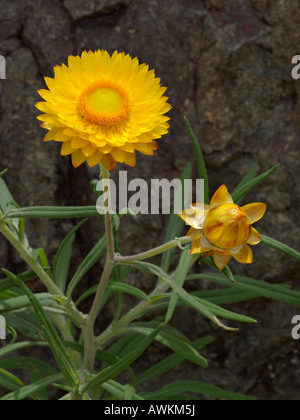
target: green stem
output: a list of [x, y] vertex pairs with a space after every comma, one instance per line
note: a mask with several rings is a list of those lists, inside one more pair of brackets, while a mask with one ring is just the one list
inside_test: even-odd
[[[67, 302], [66, 298], [60, 289], [56, 285], [48, 275], [43, 268], [35, 259], [30, 251], [14, 234], [4, 222], [0, 222], [0, 231], [3, 235], [13, 246], [19, 253], [22, 259], [28, 264], [43, 283], [47, 289], [49, 293], [50, 293], [61, 298], [60, 302], [68, 314], [74, 321], [78, 326], [82, 325], [85, 319], [83, 314], [82, 314], [77, 310], [72, 302]], [[0, 211], [0, 218], [2, 214]]]
[[[142, 315], [150, 308], [152, 304], [151, 299], [158, 296], [163, 294], [169, 291], [170, 287], [168, 283], [163, 281], [158, 283], [155, 289], [149, 295], [149, 301], [140, 302], [137, 306], [132, 309], [118, 321], [110, 325], [102, 334], [97, 337], [96, 342], [98, 347], [103, 347], [106, 343], [119, 334], [120, 330], [127, 326], [137, 319]], [[194, 257], [190, 267], [191, 269], [199, 259], [200, 255]], [[174, 272], [171, 277], [175, 278], [177, 272]], [[185, 243], [186, 238], [181, 238]]]
[[182, 237], [169, 242], [163, 245], [145, 252], [136, 255], [123, 257], [123, 256], [114, 255], [113, 258], [114, 261], [119, 263], [123, 263], [143, 261], [145, 260], [161, 254], [171, 249], [179, 246], [180, 247], [184, 245], [188, 244], [192, 242], [192, 239], [188, 237]]
[[[97, 349], [96, 341], [94, 335], [94, 328], [97, 317], [99, 313], [99, 308], [101, 304], [107, 285], [112, 273], [114, 265], [113, 259], [114, 251], [114, 242], [110, 204], [110, 200], [108, 199], [105, 204], [106, 211], [105, 218], [105, 225], [107, 240], [107, 251], [106, 262], [95, 298], [83, 331], [85, 344], [84, 363], [83, 368], [91, 372], [93, 371]], [[100, 163], [101, 173], [101, 178], [104, 180], [109, 180], [109, 171]], [[109, 184], [108, 182], [108, 195], [110, 198]]]
[[[145, 301], [141, 302], [118, 321], [110, 325], [102, 334], [97, 337], [96, 342], [98, 347], [102, 346], [111, 339], [119, 333], [118, 329], [119, 330], [127, 326], [135, 320], [139, 318], [142, 314], [146, 312], [153, 303]], [[169, 290], [170, 287], [165, 281], [157, 286], [153, 292], [149, 295], [149, 299], [159, 295], [163, 294]]]

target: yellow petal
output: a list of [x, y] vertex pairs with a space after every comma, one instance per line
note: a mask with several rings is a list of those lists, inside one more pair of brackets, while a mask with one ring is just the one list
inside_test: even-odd
[[124, 162], [125, 163], [130, 166], [133, 167], [135, 167], [136, 163], [136, 152], [132, 153], [130, 153], [126, 152], [126, 154]]
[[200, 238], [199, 237], [203, 234], [203, 230], [199, 229], [194, 229], [193, 227], [188, 231], [187, 236], [194, 239]]
[[76, 137], [78, 138], [73, 138], [71, 142], [71, 144], [72, 148], [76, 150], [77, 149], [81, 149], [88, 145], [89, 143], [87, 141], [80, 139], [82, 138]]
[[86, 158], [83, 154], [81, 150], [77, 150], [72, 153], [72, 163], [75, 168], [79, 167], [84, 161], [85, 163]]
[[65, 156], [73, 153], [74, 151], [74, 150], [71, 146], [71, 141], [63, 143], [61, 150], [61, 156]]
[[261, 237], [257, 230], [255, 228], [251, 227], [251, 235], [247, 243], [251, 245], [256, 245], [260, 243], [261, 241]]
[[93, 155], [95, 152], [96, 154], [97, 149], [93, 146], [90, 144], [89, 144], [83, 148], [82, 151], [84, 155], [84, 156], [89, 157]]
[[233, 203], [233, 200], [231, 196], [228, 191], [227, 187], [224, 185], [222, 185], [216, 192], [213, 197], [210, 203], [211, 208], [222, 204]]
[[190, 209], [186, 209], [188, 210], [183, 210], [182, 212], [178, 214], [186, 223], [196, 229], [202, 229], [203, 227], [204, 222], [205, 218], [205, 214], [198, 213], [197, 211]]
[[99, 151], [96, 152], [96, 153], [91, 156], [90, 155], [87, 159], [87, 162], [89, 166], [89, 167], [93, 167], [100, 163], [103, 158], [104, 155]]
[[119, 148], [114, 148], [111, 152], [112, 157], [118, 162], [123, 163], [125, 160], [126, 152], [123, 150]]
[[138, 143], [134, 145], [136, 150], [146, 155], [153, 156], [154, 154], [154, 152], [152, 144], [148, 144]]
[[204, 213], [205, 215], [209, 212], [210, 206], [202, 203], [195, 203], [190, 206], [192, 210], [196, 210], [199, 213]]
[[253, 253], [251, 249], [248, 245], [245, 244], [235, 249], [230, 250], [231, 255], [239, 262], [245, 264], [249, 264], [253, 263]]
[[252, 224], [256, 222], [261, 219], [264, 215], [266, 211], [267, 207], [267, 205], [263, 203], [252, 203], [241, 208], [246, 215], [250, 223]]
[[191, 250], [191, 254], [195, 254], [204, 253], [212, 250], [212, 246], [207, 240], [203, 234], [202, 236], [194, 240]]
[[48, 89], [42, 89], [39, 93], [45, 101], [37, 103], [37, 108], [44, 113], [37, 118], [43, 122], [43, 128], [59, 130], [47, 134], [45, 141], [55, 140], [67, 143], [63, 150], [63, 154], [73, 154], [75, 150], [81, 150], [81, 154], [74, 154], [73, 159], [76, 165], [85, 158], [91, 166], [99, 159], [111, 170], [116, 166], [117, 162], [123, 162], [134, 167], [136, 163], [136, 151], [152, 156], [158, 147], [156, 141], [168, 132], [170, 126], [168, 122], [170, 118], [165, 115], [171, 108], [168, 102], [168, 97], [164, 96], [166, 89], [161, 86], [161, 80], [156, 77], [154, 70], [125, 54], [116, 52], [111, 56], [105, 51], [100, 51], [93, 52], [84, 52], [79, 56], [69, 56], [68, 65], [56, 66], [54, 70], [54, 78], [45, 78]]
[[232, 255], [225, 255], [216, 252], [214, 255], [214, 261], [217, 266], [218, 267], [220, 271], [224, 270], [224, 269], [230, 261], [232, 257], [230, 256]]
[[61, 128], [55, 127], [53, 127], [47, 134], [44, 138], [44, 140], [45, 142], [55, 140], [57, 134], [60, 129]]

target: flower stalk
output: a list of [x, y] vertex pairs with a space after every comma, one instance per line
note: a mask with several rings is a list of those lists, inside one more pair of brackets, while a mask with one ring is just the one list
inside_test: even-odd
[[143, 261], [151, 258], [155, 256], [159, 255], [176, 247], [181, 247], [184, 245], [190, 244], [192, 241], [192, 239], [188, 237], [181, 237], [183, 238], [178, 238], [165, 244], [150, 250], [143, 253], [138, 254], [130, 256], [120, 256], [115, 254], [113, 257], [113, 260], [118, 263], [126, 263]]
[[[94, 332], [94, 328], [97, 317], [99, 313], [99, 309], [106, 289], [113, 270], [114, 264], [113, 260], [114, 252], [114, 242], [110, 204], [110, 199], [108, 198], [104, 204], [106, 209], [105, 220], [105, 225], [107, 240], [107, 249], [106, 262], [95, 298], [83, 331], [85, 340], [85, 347], [83, 368], [91, 372], [93, 372], [97, 348]], [[109, 172], [103, 164], [100, 164], [101, 174], [101, 180], [108, 180], [110, 176]], [[108, 192], [108, 196], [110, 198], [109, 183], [107, 183]]]

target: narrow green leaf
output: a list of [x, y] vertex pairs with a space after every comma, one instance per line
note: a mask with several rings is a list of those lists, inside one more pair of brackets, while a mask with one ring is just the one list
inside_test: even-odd
[[[247, 277], [236, 276], [236, 283], [231, 284], [231, 287], [240, 291], [254, 294], [260, 297], [264, 297], [293, 304], [300, 306], [300, 292], [290, 290], [279, 285], [272, 285], [262, 281], [258, 281]], [[195, 279], [211, 281], [227, 286], [228, 286], [228, 282], [226, 277], [222, 274], [206, 273], [201, 274], [197, 274], [189, 276], [188, 277], [189, 280], [195, 280]]]
[[124, 400], [128, 401], [132, 401], [134, 398], [135, 392], [135, 388], [128, 384], [124, 386]]
[[124, 358], [119, 361], [113, 365], [103, 370], [91, 380], [84, 385], [81, 390], [83, 393], [89, 390], [94, 388], [96, 389], [104, 383], [111, 379], [116, 377], [127, 368], [136, 360], [140, 357], [153, 341], [160, 332], [163, 325], [161, 325], [147, 337], [143, 340], [140, 343], [133, 352], [129, 354]]
[[228, 289], [219, 289], [217, 290], [205, 291], [193, 292], [192, 295], [200, 298], [217, 305], [226, 304], [237, 303], [245, 301], [249, 301], [259, 297], [261, 297], [257, 294], [246, 292], [239, 292], [238, 290]]
[[266, 245], [279, 251], [299, 261], [300, 261], [300, 252], [299, 252], [292, 248], [272, 238], [265, 235], [261, 235], [262, 237], [262, 244]]
[[40, 322], [45, 336], [52, 350], [54, 356], [68, 384], [69, 385], [74, 388], [76, 387], [79, 380], [77, 375], [76, 370], [68, 354], [64, 345], [57, 332], [43, 308], [35, 296], [26, 285], [21, 282], [14, 274], [4, 269], [5, 274], [9, 277], [21, 288], [22, 288], [30, 300], [37, 317]]
[[135, 267], [140, 271], [155, 275], [159, 277], [167, 283], [174, 290], [181, 300], [191, 307], [195, 309], [210, 320], [221, 328], [227, 331], [236, 331], [236, 329], [230, 328], [224, 325], [210, 310], [182, 288], [176, 284], [176, 282], [165, 272], [160, 268], [152, 264], [144, 262], [136, 262], [132, 263], [121, 263], [129, 266]]
[[[4, 291], [12, 288], [15, 284], [13, 281], [8, 278], [4, 278], [6, 279], [0, 279], [0, 293]], [[36, 277], [36, 275], [34, 271], [28, 271], [16, 276], [21, 280], [21, 281], [26, 282]]]
[[[198, 353], [198, 351], [193, 348], [190, 343], [179, 338], [165, 331], [161, 331], [156, 337], [156, 340], [165, 346], [170, 348], [176, 353], [194, 363], [206, 368], [208, 365], [207, 360]], [[124, 328], [124, 331], [130, 331], [147, 336], [149, 336], [154, 330], [150, 328], [140, 327], [133, 325]]]
[[120, 400], [130, 401], [135, 400], [144, 400], [142, 397], [135, 393], [135, 392], [134, 388], [129, 385], [124, 386], [115, 381], [111, 380], [110, 380], [105, 383], [102, 384], [102, 388], [113, 396]]
[[160, 388], [158, 391], [151, 393], [141, 395], [147, 399], [154, 400], [156, 399], [161, 400], [170, 398], [170, 396], [179, 394], [187, 392], [198, 393], [202, 395], [212, 396], [218, 399], [225, 400], [241, 401], [248, 400], [252, 401], [257, 399], [252, 397], [224, 390], [215, 386], [211, 385], [199, 381], [178, 381]]
[[[182, 253], [178, 267], [176, 272], [175, 281], [179, 286], [179, 287], [183, 287], [188, 273], [191, 267], [192, 261], [193, 261], [193, 257], [190, 253], [190, 249], [186, 248]], [[178, 300], [178, 296], [174, 290], [173, 291], [170, 300], [167, 313], [166, 316], [166, 323], [167, 323], [171, 320], [177, 304]]]
[[244, 185], [240, 188], [236, 190], [232, 196], [233, 199], [235, 203], [239, 204], [241, 200], [245, 197], [245, 195], [258, 185], [275, 173], [280, 166], [281, 165], [277, 165], [272, 168], [266, 172], [259, 176], [255, 178], [251, 181]]
[[257, 321], [252, 318], [242, 315], [234, 313], [223, 308], [219, 306], [195, 296], [195, 298], [200, 304], [204, 306], [208, 309], [215, 315], [222, 318], [239, 322], [248, 323], [257, 323]]
[[88, 271], [98, 262], [102, 255], [106, 252], [107, 246], [107, 241], [105, 235], [93, 248], [80, 265], [70, 282], [69, 286], [67, 290], [67, 297], [70, 299], [72, 296], [73, 292], [78, 284]]
[[[174, 368], [187, 359], [185, 356], [182, 356], [177, 353], [175, 353], [161, 361], [144, 372], [138, 377], [136, 383], [136, 387], [141, 384], [146, 383], [160, 376]], [[191, 344], [194, 349], [198, 351], [208, 345], [214, 341], [213, 337], [206, 337], [196, 341], [195, 343]]]
[[257, 162], [255, 162], [250, 170], [242, 180], [233, 192], [232, 194], [234, 195], [246, 185], [254, 179], [256, 178], [258, 171], [259, 167]]
[[2, 178], [8, 171], [8, 169], [6, 169], [0, 172], [0, 178]]
[[202, 151], [198, 141], [193, 130], [187, 117], [184, 117], [185, 124], [190, 138], [192, 141], [195, 152], [198, 168], [200, 179], [203, 179], [205, 188], [204, 195], [204, 200], [205, 204], [209, 204], [209, 188], [208, 177], [205, 163]]
[[8, 355], [11, 353], [16, 352], [25, 348], [36, 347], [48, 347], [48, 343], [42, 342], [22, 342], [20, 343], [10, 344], [2, 348], [0, 348], [0, 358], [4, 358], [3, 357]]
[[[20, 296], [18, 297], [17, 297], [2, 301], [0, 301], [0, 313], [10, 312], [13, 311], [31, 306], [31, 304], [30, 299], [26, 296]], [[54, 296], [48, 293], [43, 293], [41, 294], [37, 294], [35, 295], [37, 300], [41, 302], [43, 302], [53, 297]]]
[[14, 391], [19, 389], [24, 386], [24, 384], [21, 380], [11, 373], [1, 368], [0, 369], [0, 385], [10, 391]]
[[136, 297], [140, 299], [145, 301], [149, 301], [149, 297], [142, 291], [130, 285], [122, 283], [116, 282], [115, 282], [108, 286], [108, 289], [112, 291], [119, 292], [131, 295]]
[[36, 394], [40, 391], [46, 388], [54, 383], [63, 379], [63, 375], [61, 374], [56, 374], [38, 381], [37, 382], [30, 385], [24, 387], [1, 398], [0, 400], [12, 401], [16, 401], [23, 400], [30, 397], [34, 394]]
[[52, 375], [58, 373], [52, 367], [43, 361], [36, 358], [30, 357], [25, 357], [20, 356], [16, 357], [13, 357], [0, 360], [0, 368], [5, 369], [9, 371], [18, 369], [19, 370], [24, 370], [37, 371], [44, 375]]
[[8, 326], [9, 325], [16, 329], [17, 331], [30, 339], [40, 341], [42, 338], [42, 331], [41, 326], [32, 308], [28, 307], [21, 311], [15, 312], [10, 312], [5, 314], [6, 321]]
[[18, 209], [9, 211], [4, 213], [5, 218], [36, 218], [59, 219], [66, 219], [81, 218], [94, 217], [99, 216], [96, 206], [86, 206], [68, 207], [40, 206], [35, 207], [19, 208]]
[[[180, 237], [185, 224], [183, 220], [174, 213], [174, 209], [178, 207], [183, 205], [182, 200], [182, 196], [177, 192], [174, 199], [175, 206], [171, 215], [168, 226], [167, 233], [165, 239], [165, 243], [166, 243], [178, 237]], [[162, 259], [161, 267], [162, 267], [164, 271], [168, 271], [174, 254], [176, 249], [171, 249], [163, 254]], [[190, 163], [186, 167], [181, 177], [181, 181], [183, 194], [183, 198], [185, 196], [184, 185], [184, 181], [191, 178], [192, 167]]]
[[[117, 360], [117, 358], [108, 352], [100, 350], [98, 350], [96, 355], [96, 359], [107, 363], [110, 365], [114, 364]], [[80, 344], [72, 342], [65, 342], [66, 347], [67, 347], [78, 352], [82, 354], [84, 354], [84, 346]]]
[[53, 272], [54, 280], [57, 285], [64, 294], [69, 268], [72, 249], [73, 244], [75, 240], [77, 232], [88, 219], [85, 219], [78, 224], [72, 230], [65, 238], [61, 244], [56, 254], [54, 263], [53, 268]]
[[16, 203], [11, 194], [4, 180], [0, 177], [0, 207], [2, 211], [4, 214], [12, 210], [19, 208], [18, 204]]

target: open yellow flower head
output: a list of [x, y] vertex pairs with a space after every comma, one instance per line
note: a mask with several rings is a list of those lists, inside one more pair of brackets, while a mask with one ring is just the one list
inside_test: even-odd
[[234, 203], [232, 198], [228, 191], [227, 187], [223, 184], [218, 190], [213, 197], [209, 206], [197, 204], [191, 206], [191, 209], [185, 210], [178, 215], [192, 228], [188, 231], [188, 236], [194, 239], [191, 252], [193, 254], [203, 253], [209, 255], [214, 255], [214, 260], [219, 269], [222, 271], [233, 257], [241, 263], [253, 263], [253, 253], [248, 244], [255, 245], [261, 241], [261, 237], [257, 231], [252, 225], [263, 217], [267, 208], [266, 204], [260, 203], [255, 203], [240, 207]]
[[74, 167], [78, 167], [86, 161], [91, 168], [101, 162], [110, 170], [114, 169], [118, 162], [136, 166], [136, 151], [153, 156], [154, 152], [158, 147], [155, 140], [160, 139], [169, 130], [168, 117], [164, 115], [171, 109], [167, 97], [163, 96], [166, 90], [160, 83], [160, 79], [155, 77], [155, 72], [145, 64], [140, 64], [137, 58], [133, 59], [128, 54], [115, 52], [111, 57], [106, 51], [100, 50], [96, 52], [83, 52], [81, 56], [69, 56], [68, 65], [56, 66], [54, 78], [45, 78], [48, 89], [39, 90], [39, 94], [46, 101], [37, 103], [36, 107], [44, 113], [37, 118], [43, 122], [42, 127], [50, 131], [43, 140], [48, 141], [54, 140], [62, 143], [61, 155], [71, 155]]

